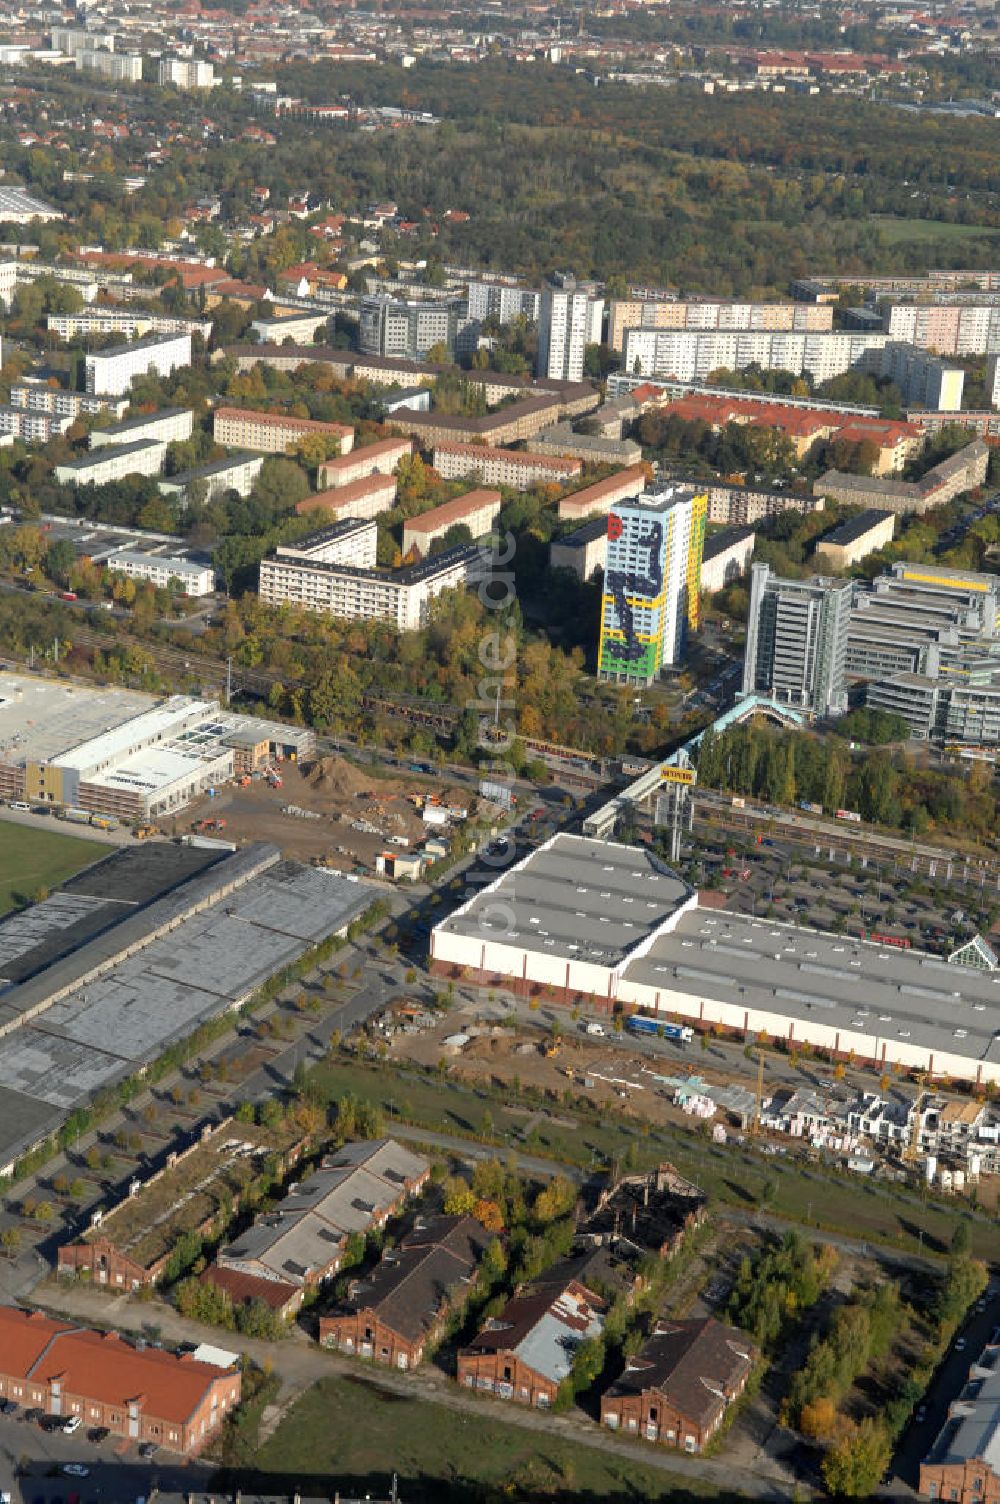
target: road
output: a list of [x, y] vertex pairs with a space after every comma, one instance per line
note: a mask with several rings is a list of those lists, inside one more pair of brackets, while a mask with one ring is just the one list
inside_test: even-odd
[[985, 1309], [981, 1312], [974, 1310], [960, 1328], [955, 1341], [964, 1339], [964, 1347], [960, 1349], [953, 1343], [942, 1359], [925, 1394], [926, 1415], [919, 1423], [915, 1416], [904, 1434], [893, 1460], [892, 1492], [898, 1497], [900, 1485], [915, 1495], [919, 1480], [919, 1464], [928, 1452], [947, 1417], [949, 1408], [968, 1377], [970, 1366], [1000, 1323], [1000, 1292], [991, 1285], [992, 1294], [988, 1294]]
[[81, 839], [113, 847], [139, 844], [129, 829], [121, 827], [113, 831], [102, 830], [91, 826], [78, 824], [55, 819], [51, 814], [45, 815], [12, 809], [5, 805], [0, 805], [0, 821], [69, 836], [76, 836]]

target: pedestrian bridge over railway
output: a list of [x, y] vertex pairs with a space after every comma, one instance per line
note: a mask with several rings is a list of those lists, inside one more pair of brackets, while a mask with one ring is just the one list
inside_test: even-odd
[[655, 763], [618, 794], [586, 818], [582, 827], [585, 835], [602, 838], [614, 830], [617, 820], [628, 808], [642, 803], [667, 787], [690, 789], [696, 781], [696, 773], [691, 764], [691, 756], [707, 730], [720, 734], [732, 726], [760, 716], [790, 729], [801, 729], [806, 720], [804, 713], [766, 696], [752, 695], [740, 699], [707, 727], [686, 742], [666, 759]]

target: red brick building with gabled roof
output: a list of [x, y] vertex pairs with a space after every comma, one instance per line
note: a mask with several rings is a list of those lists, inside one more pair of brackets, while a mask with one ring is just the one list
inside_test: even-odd
[[200, 1274], [200, 1281], [213, 1285], [224, 1293], [234, 1307], [249, 1306], [259, 1301], [282, 1320], [290, 1320], [301, 1308], [305, 1292], [304, 1287], [265, 1278], [213, 1263]]
[[490, 1241], [490, 1233], [472, 1216], [439, 1216], [407, 1233], [397, 1248], [387, 1249], [380, 1264], [366, 1277], [353, 1281], [345, 1297], [330, 1315], [319, 1318], [319, 1344], [403, 1369], [415, 1368], [422, 1360], [426, 1347], [440, 1334], [446, 1316], [463, 1305], [475, 1283], [482, 1257]]
[[105, 1333], [56, 1321], [38, 1312], [0, 1306], [0, 1397], [24, 1407], [38, 1407], [48, 1415], [79, 1418], [83, 1425], [105, 1427], [114, 1434], [139, 1443], [148, 1441], [181, 1454], [200, 1450], [241, 1398], [241, 1375], [237, 1369], [228, 1370], [158, 1349], [130, 1345], [115, 1332]]
[[588, 1262], [587, 1256], [564, 1260], [518, 1290], [496, 1316], [488, 1319], [467, 1347], [457, 1354], [457, 1377], [460, 1384], [508, 1400], [544, 1408], [554, 1404], [560, 1385], [571, 1373], [574, 1352], [582, 1342], [601, 1335], [608, 1303], [578, 1278]]
[[606, 1427], [691, 1452], [701, 1452], [718, 1429], [730, 1404], [742, 1393], [759, 1352], [743, 1332], [710, 1318], [663, 1322], [629, 1361], [622, 1375], [605, 1392], [601, 1400], [601, 1422]]

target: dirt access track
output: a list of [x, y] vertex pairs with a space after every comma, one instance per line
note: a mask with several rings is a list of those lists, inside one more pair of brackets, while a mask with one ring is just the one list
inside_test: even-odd
[[420, 775], [382, 776], [360, 768], [342, 758], [330, 756], [303, 765], [285, 761], [280, 766], [282, 788], [272, 788], [264, 778], [256, 778], [245, 788], [232, 783], [219, 787], [214, 797], [205, 796], [177, 815], [168, 834], [187, 834], [199, 820], [224, 819], [225, 829], [207, 833], [239, 844], [255, 840], [274, 842], [289, 857], [306, 862], [319, 861], [345, 872], [374, 873], [376, 855], [394, 845], [401, 849], [405, 840], [413, 850], [433, 830], [423, 822], [416, 802], [429, 796], [475, 813], [476, 798], [459, 786]]

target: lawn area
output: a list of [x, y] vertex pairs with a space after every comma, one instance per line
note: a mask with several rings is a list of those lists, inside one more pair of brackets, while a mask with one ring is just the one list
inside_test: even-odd
[[333, 1489], [359, 1497], [387, 1498], [393, 1471], [398, 1474], [401, 1497], [409, 1504], [437, 1504], [461, 1501], [489, 1504], [494, 1500], [573, 1500], [580, 1504], [627, 1500], [634, 1504], [666, 1498], [677, 1502], [713, 1497], [720, 1504], [740, 1498], [739, 1493], [720, 1494], [716, 1485], [685, 1475], [682, 1458], [673, 1475], [643, 1465], [640, 1445], [633, 1463], [562, 1438], [504, 1423], [497, 1404], [483, 1400], [480, 1414], [471, 1414], [383, 1389], [375, 1377], [360, 1372], [357, 1377], [324, 1379], [307, 1391], [284, 1417], [274, 1434], [257, 1454], [254, 1487], [264, 1492], [330, 1494]]
[[999, 235], [1000, 231], [989, 227], [972, 225], [950, 224], [943, 221], [874, 216], [873, 221], [884, 244], [893, 245], [902, 242], [933, 242], [937, 244], [981, 238], [988, 239]]
[[108, 853], [111, 848], [95, 842], [49, 830], [3, 821], [0, 825], [0, 915], [13, 908], [21, 897], [29, 897], [40, 888], [52, 889], [84, 867]]
[[[462, 1137], [492, 1136], [502, 1158], [511, 1151], [539, 1155], [589, 1170], [615, 1162], [628, 1168], [647, 1169], [666, 1159], [719, 1203], [747, 1211], [762, 1209], [813, 1229], [881, 1242], [912, 1253], [945, 1253], [950, 1244], [958, 1208], [924, 1201], [915, 1189], [803, 1162], [791, 1155], [766, 1158], [746, 1147], [713, 1145], [697, 1128], [655, 1127], [616, 1119], [583, 1101], [552, 1107], [573, 1126], [542, 1119], [526, 1139], [520, 1134], [525, 1118], [504, 1108], [505, 1094], [479, 1089], [414, 1069], [372, 1065], [339, 1054], [320, 1063], [310, 1075], [324, 1102], [349, 1092], [382, 1108], [389, 1133], [393, 1117], [418, 1126]], [[974, 1255], [996, 1258], [996, 1225], [980, 1217], [968, 1223]], [[505, 1096], [533, 1107], [537, 1101], [514, 1089]]]

